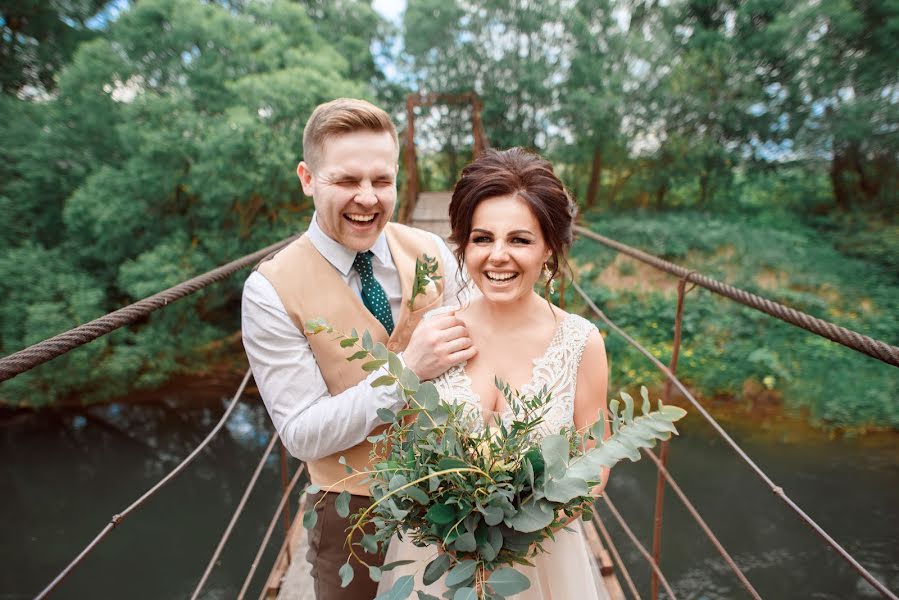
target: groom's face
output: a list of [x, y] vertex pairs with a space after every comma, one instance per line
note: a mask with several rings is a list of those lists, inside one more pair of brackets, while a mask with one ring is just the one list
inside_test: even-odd
[[305, 194], [313, 197], [318, 224], [327, 235], [345, 247], [358, 252], [370, 249], [392, 216], [397, 196], [396, 184], [398, 148], [390, 134], [385, 132], [358, 131], [326, 139], [314, 166], [301, 161], [297, 171]]

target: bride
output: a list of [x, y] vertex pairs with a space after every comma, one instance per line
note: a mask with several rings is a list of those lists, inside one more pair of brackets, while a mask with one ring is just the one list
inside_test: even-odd
[[[495, 376], [525, 394], [533, 394], [545, 386], [553, 395], [540, 432], [546, 436], [572, 424], [581, 430], [594, 422], [601, 410], [605, 415], [608, 371], [603, 341], [597, 329], [589, 321], [555, 307], [533, 290], [542, 278], [545, 294], [567, 263], [566, 256], [572, 241], [575, 206], [548, 162], [525, 150], [514, 148], [503, 151], [490, 150], [466, 167], [454, 190], [450, 207], [451, 235], [458, 259], [480, 292], [455, 313], [466, 324], [478, 353], [473, 359], [450, 369], [433, 382], [444, 400], [466, 404], [479, 412], [485, 423], [512, 416], [502, 393], [495, 387]], [[587, 546], [580, 520], [575, 520], [544, 545], [547, 552], [533, 558], [533, 567], [518, 567], [531, 581], [530, 589], [514, 597], [521, 600], [607, 599]], [[390, 542], [385, 562], [411, 560], [416, 561], [383, 574], [378, 593], [389, 590], [400, 575], [416, 574], [415, 589], [439, 596], [446, 590], [440, 582], [424, 587], [420, 578], [425, 565], [438, 553], [436, 547], [421, 548], [396, 538]], [[606, 469], [601, 476], [604, 485], [609, 475]], [[592, 492], [598, 496], [601, 485]]]

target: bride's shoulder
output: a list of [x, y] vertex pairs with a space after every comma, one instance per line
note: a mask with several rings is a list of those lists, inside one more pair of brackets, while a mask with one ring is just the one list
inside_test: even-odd
[[570, 330], [577, 331], [589, 336], [594, 331], [598, 334], [598, 330], [595, 324], [583, 317], [575, 313], [569, 313], [560, 308], [553, 306], [554, 311], [556, 311], [557, 321], [566, 324]]

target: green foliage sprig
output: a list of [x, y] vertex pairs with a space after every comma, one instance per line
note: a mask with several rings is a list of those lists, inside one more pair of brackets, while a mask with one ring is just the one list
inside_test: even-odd
[[[369, 478], [373, 504], [354, 515], [346, 539], [350, 557], [340, 570], [343, 587], [354, 579], [353, 560], [367, 568], [369, 576], [378, 582], [383, 572], [412, 561], [399, 561], [378, 567], [367, 564], [356, 551], [357, 545], [372, 553], [382, 551], [393, 535], [402, 535], [418, 546], [435, 546], [441, 553], [424, 568], [423, 581], [427, 586], [441, 579], [456, 597], [500, 600], [529, 588], [529, 579], [511, 565], [529, 565], [532, 558], [544, 550], [543, 544], [574, 517], [592, 518], [591, 487], [600, 483], [600, 470], [626, 458], [639, 460], [641, 448], [647, 448], [677, 432], [673, 424], [687, 413], [679, 407], [658, 405], [652, 412], [646, 388], [641, 388], [643, 415], [634, 417], [634, 399], [624, 392], [609, 404], [609, 422], [602, 418], [582, 432], [572, 427], [544, 437], [539, 430], [552, 395], [543, 390], [532, 396], [523, 396], [498, 379], [496, 383], [511, 409], [512, 417], [508, 422], [497, 419], [494, 427], [478, 427], [482, 420], [479, 408], [442, 401], [434, 384], [422, 381], [382, 344], [374, 343], [369, 333], [343, 335], [318, 319], [306, 324], [308, 334], [336, 334], [342, 347], [355, 349], [347, 360], [365, 360], [361, 367], [369, 373], [382, 368], [386, 373], [372, 381], [373, 387], [396, 385], [409, 404], [398, 412], [380, 409], [379, 417], [389, 425], [386, 432], [367, 438], [378, 447], [372, 453], [373, 469], [355, 471], [345, 463], [348, 476], [337, 485], [357, 476]], [[406, 598], [414, 588], [414, 576], [404, 574], [382, 598]], [[348, 517], [350, 492], [342, 491], [336, 501], [337, 513]], [[313, 527], [316, 518], [313, 506], [304, 516], [304, 525]], [[362, 527], [374, 523], [375, 533], [365, 534]], [[432, 597], [419, 591], [419, 598]]]
[[430, 283], [438, 281], [442, 277], [436, 274], [438, 267], [438, 260], [434, 257], [430, 257], [426, 254], [422, 254], [422, 256], [416, 259], [415, 272], [412, 289], [408, 305], [411, 310], [413, 308], [415, 299], [418, 295], [424, 294], [426, 288]]

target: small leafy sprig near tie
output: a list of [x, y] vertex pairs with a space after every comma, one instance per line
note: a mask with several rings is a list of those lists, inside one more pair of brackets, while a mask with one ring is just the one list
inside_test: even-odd
[[440, 280], [441, 276], [436, 274], [438, 270], [438, 260], [434, 257], [430, 257], [426, 254], [422, 254], [422, 256], [416, 259], [415, 272], [415, 276], [408, 306], [412, 309], [416, 297], [425, 293], [426, 287], [431, 283]]

